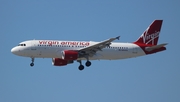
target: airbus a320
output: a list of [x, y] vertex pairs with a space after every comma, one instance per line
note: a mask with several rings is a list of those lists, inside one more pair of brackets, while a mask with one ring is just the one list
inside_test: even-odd
[[82, 64], [82, 60], [86, 60], [85, 66], [89, 67], [91, 64], [90, 60], [114, 60], [130, 58], [135, 57], [152, 54], [166, 50], [165, 44], [166, 46], [167, 44], [168, 43], [158, 44], [158, 42], [159, 36], [163, 20], [154, 20], [150, 25], [137, 40], [131, 43], [127, 43], [113, 42], [115, 40], [119, 40], [120, 36], [114, 37], [100, 42], [88, 41], [72, 41], [52, 40], [30, 40], [19, 43], [19, 45], [11, 49], [11, 52], [16, 55], [21, 56], [27, 57], [31, 58], [31, 61], [30, 66], [34, 66], [34, 59], [37, 58], [52, 58], [52, 64], [55, 66], [64, 66], [70, 64], [71, 64], [75, 61], [79, 62], [80, 64], [78, 68], [79, 70], [83, 70], [84, 69], [84, 65]]

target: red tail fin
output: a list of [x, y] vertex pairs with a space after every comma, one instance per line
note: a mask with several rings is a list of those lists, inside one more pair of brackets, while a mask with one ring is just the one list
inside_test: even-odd
[[155, 20], [144, 32], [138, 39], [135, 43], [139, 43], [153, 45], [157, 45], [160, 32], [161, 28], [161, 27], [163, 20]]

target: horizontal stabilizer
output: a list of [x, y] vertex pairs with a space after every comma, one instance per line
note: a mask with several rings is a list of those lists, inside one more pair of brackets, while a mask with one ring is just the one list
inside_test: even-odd
[[158, 49], [165, 46], [166, 45], [168, 44], [166, 43], [162, 44], [156, 45], [155, 46], [147, 47], [144, 49], [147, 51], [151, 51], [157, 49]]

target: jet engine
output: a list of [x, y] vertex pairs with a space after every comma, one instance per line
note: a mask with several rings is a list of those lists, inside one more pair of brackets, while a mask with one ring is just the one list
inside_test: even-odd
[[55, 66], [63, 66], [68, 64], [68, 62], [69, 61], [58, 58], [52, 58], [52, 64]]
[[62, 59], [65, 60], [76, 60], [78, 57], [78, 52], [69, 50], [64, 50], [66, 51], [62, 51]]

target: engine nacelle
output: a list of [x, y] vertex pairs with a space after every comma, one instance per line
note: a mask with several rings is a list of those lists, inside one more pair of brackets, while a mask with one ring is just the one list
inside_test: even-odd
[[58, 58], [52, 58], [52, 64], [55, 66], [63, 66], [68, 64], [68, 62], [69, 61]]
[[66, 51], [62, 51], [62, 59], [65, 60], [76, 60], [78, 57], [78, 52], [69, 50], [64, 50]]

